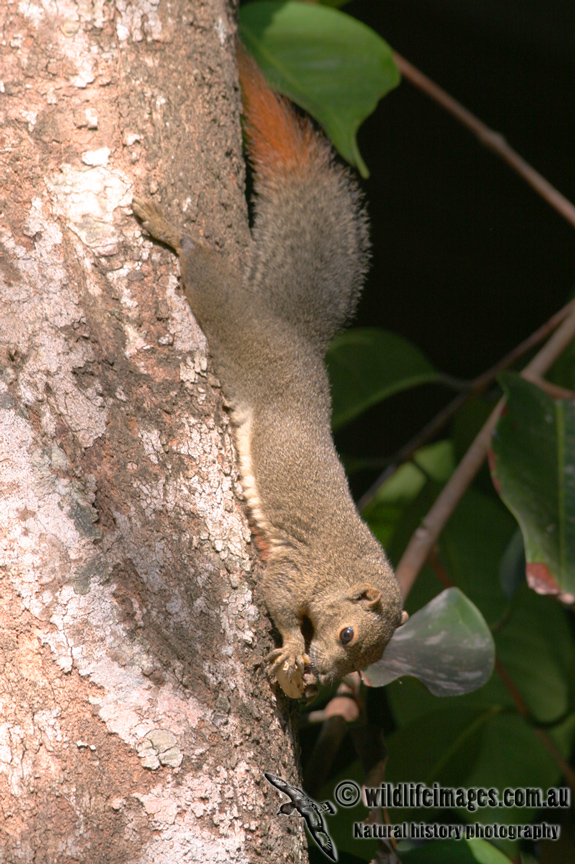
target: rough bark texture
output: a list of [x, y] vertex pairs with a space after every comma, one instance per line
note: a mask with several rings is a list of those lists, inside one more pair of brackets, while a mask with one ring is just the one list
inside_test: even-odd
[[262, 778], [265, 769], [297, 781], [285, 704], [278, 703], [257, 660], [270, 649], [269, 623], [256, 596], [259, 564], [252, 553], [229, 425], [202, 335], [179, 287], [175, 257], [144, 237], [130, 210], [132, 193], [156, 196], [169, 218], [240, 257], [248, 238], [234, 50], [234, 10], [223, 0], [116, 0], [31, 0], [25, 3], [0, 2], [0, 368], [0, 861], [45, 864], [120, 862], [302, 861], [306, 854], [300, 820], [276, 817], [279, 796]]

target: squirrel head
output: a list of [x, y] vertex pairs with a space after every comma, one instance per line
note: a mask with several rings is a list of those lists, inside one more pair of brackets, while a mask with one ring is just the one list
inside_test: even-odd
[[375, 578], [359, 582], [329, 597], [329, 601], [322, 597], [310, 606], [310, 620], [313, 631], [308, 650], [313, 671], [322, 685], [331, 684], [351, 672], [363, 670], [380, 659], [396, 628], [403, 623], [401, 594], [397, 582], [386, 560], [383, 574], [380, 566]]

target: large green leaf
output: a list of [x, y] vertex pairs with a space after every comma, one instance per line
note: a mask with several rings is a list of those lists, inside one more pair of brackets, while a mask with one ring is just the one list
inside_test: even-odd
[[368, 408], [394, 394], [424, 383], [445, 383], [449, 380], [436, 370], [423, 354], [407, 340], [397, 334], [374, 328], [354, 328], [336, 337], [331, 343], [326, 359], [332, 390], [333, 402], [332, 425], [335, 430], [352, 420]]
[[573, 655], [573, 639], [564, 609], [551, 598], [537, 596], [525, 586], [517, 592], [508, 618], [501, 625], [495, 633], [497, 656], [527, 705], [535, 720], [545, 723], [552, 723], [568, 712], [570, 691], [569, 673]]
[[[494, 674], [479, 691], [458, 697], [448, 697], [440, 702], [415, 680], [409, 678], [385, 688], [400, 730], [388, 742], [390, 755], [386, 778], [395, 782], [414, 779], [437, 780], [443, 784], [502, 788], [530, 786], [548, 788], [560, 780], [561, 770], [527, 720], [519, 714], [513, 697], [498, 674]], [[508, 615], [495, 634], [497, 657], [536, 721], [547, 723], [547, 732], [565, 759], [573, 747], [575, 717], [567, 714], [570, 706], [570, 670], [573, 654], [573, 642], [564, 610], [552, 599], [537, 596], [526, 587], [518, 591]], [[469, 815], [471, 821], [525, 824], [534, 816], [533, 812], [515, 809], [485, 809]], [[460, 724], [458, 728], [452, 727], [457, 717]]]
[[[457, 700], [445, 707], [446, 701], [435, 699], [436, 710], [409, 723], [387, 737], [388, 757], [386, 768], [386, 780], [393, 783], [416, 781], [431, 787], [435, 781], [443, 786], [457, 788], [467, 786], [466, 781], [481, 756], [486, 729], [501, 710], [498, 706], [487, 708], [465, 706]], [[394, 818], [400, 815], [401, 820], [425, 816], [414, 809], [393, 813]], [[403, 684], [411, 689], [423, 689], [421, 685], [412, 680], [406, 680]], [[396, 683], [389, 690], [402, 686]]]
[[501, 586], [499, 577], [500, 563], [516, 525], [511, 515], [494, 494], [488, 495], [472, 487], [461, 501], [446, 527], [439, 541], [440, 558], [450, 578], [480, 610], [491, 628], [496, 626], [507, 611], [508, 602]]
[[310, 113], [324, 128], [341, 155], [359, 170], [364, 177], [369, 175], [357, 147], [356, 133], [363, 120], [373, 112], [380, 98], [399, 83], [400, 76], [387, 43], [366, 25], [335, 9], [308, 3], [290, 2], [259, 2], [246, 5], [240, 9], [240, 37], [255, 58], [273, 87]]
[[575, 400], [554, 399], [537, 386], [512, 373], [506, 373], [499, 377], [506, 394], [506, 411], [499, 421], [494, 435], [492, 469], [495, 484], [503, 499], [520, 524], [526, 549], [527, 579], [531, 587], [540, 594], [562, 594], [571, 603], [575, 597]]
[[[387, 738], [389, 755], [386, 770], [386, 780], [393, 783], [417, 781], [432, 787], [434, 782], [450, 787], [499, 789], [532, 787], [546, 789], [557, 785], [561, 777], [561, 770], [534, 730], [523, 717], [494, 704], [489, 708], [473, 707], [467, 704], [468, 696], [449, 703], [445, 700], [435, 702], [441, 709], [421, 716]], [[458, 808], [457, 813], [468, 822], [518, 824], [527, 824], [536, 815], [533, 809], [514, 807], [478, 807], [472, 810]], [[431, 814], [426, 810], [390, 811], [392, 821], [411, 819], [429, 819]], [[561, 741], [556, 741], [564, 756], [568, 756], [573, 739], [573, 720]], [[416, 691], [418, 682], [406, 679], [403, 686]], [[388, 690], [400, 687], [395, 682]]]
[[429, 478], [440, 483], [446, 482], [456, 466], [451, 441], [443, 440], [421, 448], [414, 454], [413, 461], [400, 466], [393, 474], [378, 490], [375, 495], [362, 511], [362, 515], [384, 547], [388, 549], [396, 528], [408, 507], [422, 492]]
[[398, 678], [406, 675], [419, 678], [435, 696], [454, 696], [473, 691], [484, 685], [493, 671], [495, 651], [492, 635], [483, 617], [475, 605], [457, 588], [449, 588], [439, 594], [428, 604], [410, 617], [406, 624], [397, 630], [390, 641], [381, 660], [369, 667], [364, 674], [371, 686], [383, 686]]
[[[472, 487], [461, 501], [439, 539], [439, 555], [450, 582], [460, 588], [463, 592], [478, 608], [490, 627], [496, 625], [506, 613], [508, 603], [499, 580], [500, 562], [516, 526], [515, 520], [495, 494], [488, 496]], [[429, 481], [418, 497], [407, 509], [396, 528], [388, 551], [393, 562], [398, 561], [408, 539], [419, 526], [441, 488], [436, 482]], [[428, 565], [419, 575], [407, 601], [407, 610], [411, 614], [429, 602], [441, 589], [437, 576]]]
[[[572, 690], [573, 639], [565, 611], [553, 598], [538, 596], [525, 585], [517, 590], [509, 604], [500, 584], [500, 563], [515, 529], [513, 519], [498, 500], [472, 489], [467, 493], [440, 538], [439, 555], [448, 577], [473, 601], [494, 629], [497, 657], [536, 721], [544, 724], [564, 757], [571, 752], [574, 735], [572, 719], [564, 720], [573, 707], [569, 697]], [[484, 686], [471, 694], [439, 700], [416, 680], [406, 678], [385, 688], [398, 726], [397, 737], [389, 738], [388, 780], [436, 779], [445, 785], [484, 786], [488, 787], [551, 786], [559, 780], [561, 771], [527, 720], [519, 714], [515, 700], [499, 674], [494, 674]], [[437, 578], [428, 566], [420, 575], [408, 599], [408, 609], [415, 612], [439, 591]], [[518, 810], [482, 811], [476, 817], [478, 821], [526, 823], [533, 814]], [[406, 512], [406, 535], [415, 528], [422, 515], [408, 512], [432, 484], [428, 483]], [[403, 528], [400, 523], [393, 532], [392, 551], [399, 538]]]
[[[536, 721], [549, 724], [560, 720], [570, 710], [570, 665], [573, 661], [573, 641], [564, 610], [550, 598], [540, 598], [525, 587], [518, 591], [506, 617], [495, 632], [496, 656], [519, 692]], [[441, 703], [422, 686], [406, 679], [402, 684], [392, 683], [386, 690], [398, 722], [403, 725], [432, 712], [445, 705], [447, 709], [462, 706], [485, 709], [495, 705], [515, 712], [517, 704], [499, 674], [494, 674], [480, 690], [463, 696], [443, 699]]]

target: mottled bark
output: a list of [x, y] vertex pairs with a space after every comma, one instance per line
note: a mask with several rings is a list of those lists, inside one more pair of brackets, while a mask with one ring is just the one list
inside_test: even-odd
[[247, 240], [237, 80], [234, 58], [235, 11], [223, 0], [116, 0], [33, 0], [23, 3], [0, 3], [0, 484], [0, 861], [45, 864], [120, 862], [302, 861], [306, 854], [299, 820], [276, 817], [278, 797], [262, 777], [265, 769], [296, 781], [290, 728], [257, 660], [270, 649], [269, 622], [258, 600], [258, 563], [251, 546], [228, 419], [201, 332], [179, 287], [175, 256], [146, 239], [130, 211], [131, 194], [153, 195], [169, 218], [240, 259]]

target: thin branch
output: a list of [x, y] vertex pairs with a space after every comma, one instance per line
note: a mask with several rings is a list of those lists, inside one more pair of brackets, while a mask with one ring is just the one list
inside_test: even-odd
[[503, 136], [488, 127], [460, 103], [395, 51], [394, 59], [403, 76], [429, 96], [475, 134], [483, 144], [492, 150], [512, 167], [527, 183], [575, 228], [575, 206], [530, 165], [512, 148], [508, 144]]
[[[477, 436], [420, 526], [413, 535], [399, 563], [396, 573], [403, 595], [407, 596], [421, 568], [447, 522], [484, 461], [491, 444], [492, 434], [501, 413], [504, 403], [502, 398], [486, 423]], [[572, 309], [569, 315], [548, 341], [525, 368], [521, 374], [528, 376], [542, 376], [571, 342], [575, 337], [575, 309]]]
[[358, 501], [358, 507], [360, 511], [367, 505], [381, 487], [395, 472], [402, 463], [409, 460], [418, 449], [436, 434], [471, 396], [479, 394], [492, 384], [498, 374], [516, 363], [552, 333], [556, 328], [570, 313], [575, 305], [575, 301], [570, 301], [544, 324], [489, 369], [472, 381], [468, 390], [459, 394], [395, 454], [383, 472]]
[[559, 400], [575, 400], [575, 391], [559, 386], [547, 381], [539, 376], [533, 374], [525, 373], [523, 377], [537, 386], [554, 399]]

